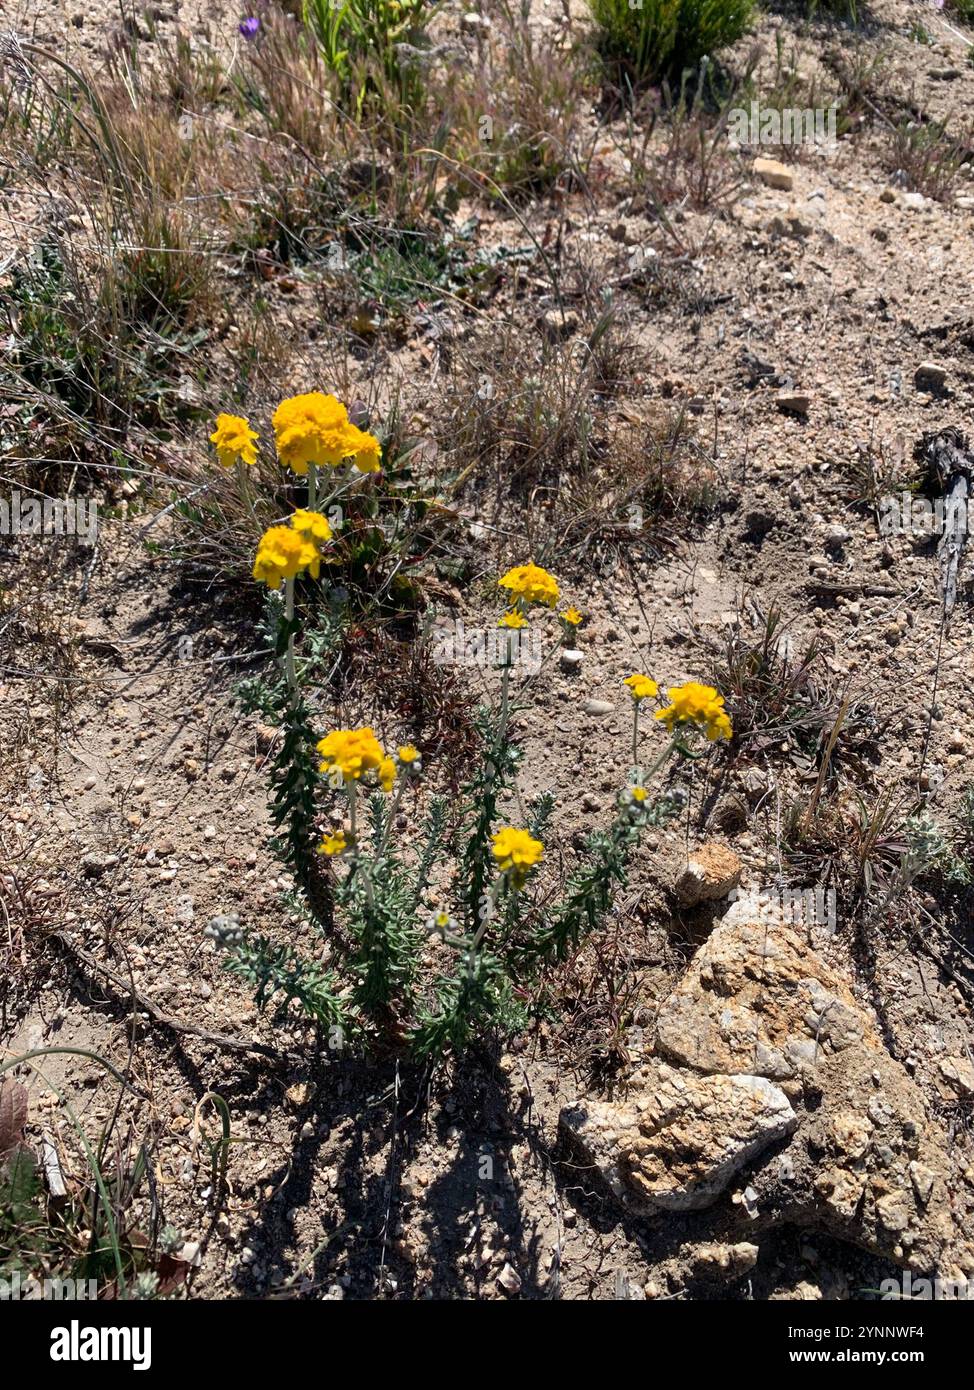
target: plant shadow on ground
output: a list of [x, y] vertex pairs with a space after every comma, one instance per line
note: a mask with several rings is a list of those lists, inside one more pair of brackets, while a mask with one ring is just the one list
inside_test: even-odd
[[[545, 1165], [549, 1160], [528, 1100], [514, 1095], [509, 1078], [486, 1057], [456, 1067], [450, 1084], [434, 1081], [426, 1067], [334, 1062], [311, 1068], [307, 1078], [318, 1086], [314, 1100], [299, 1113], [316, 1131], [261, 1182], [274, 1194], [255, 1211], [242, 1241], [268, 1249], [263, 1275], [286, 1296], [299, 1296], [335, 1284], [335, 1246], [348, 1245], [351, 1255], [345, 1268], [351, 1297], [467, 1297], [470, 1291], [460, 1262], [484, 1216], [500, 1233], [506, 1253], [521, 1275], [523, 1296], [536, 1299], [551, 1296], [541, 1265], [540, 1235], [527, 1229], [512, 1166], [513, 1149], [523, 1145]], [[314, 1208], [314, 1187], [332, 1134], [350, 1122], [351, 1130], [342, 1135], [335, 1185], [320, 1235], [298, 1227]], [[448, 1151], [448, 1132], [462, 1126], [449, 1166], [420, 1186], [404, 1175], [428, 1134], [435, 1133], [438, 1155]], [[397, 1231], [405, 1210], [416, 1203], [420, 1228], [428, 1243], [429, 1270], [419, 1290], [415, 1263]], [[236, 1278], [239, 1292], [253, 1296], [256, 1287], [245, 1265]], [[268, 1083], [259, 1097], [250, 1092], [251, 1104], [276, 1103]], [[300, 1241], [315, 1252], [304, 1260], [290, 1255]]]

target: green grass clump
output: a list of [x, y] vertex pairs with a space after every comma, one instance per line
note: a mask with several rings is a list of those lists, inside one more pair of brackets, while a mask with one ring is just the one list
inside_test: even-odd
[[597, 45], [605, 61], [631, 81], [642, 82], [680, 77], [686, 69], [695, 67], [705, 55], [711, 55], [740, 38], [745, 31], [752, 12], [752, 0], [588, 0], [598, 30]]

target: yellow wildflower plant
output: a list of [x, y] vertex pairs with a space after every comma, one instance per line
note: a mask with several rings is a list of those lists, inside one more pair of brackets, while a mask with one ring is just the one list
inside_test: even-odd
[[316, 545], [301, 533], [290, 526], [278, 525], [270, 528], [264, 533], [258, 545], [253, 570], [253, 578], [268, 585], [272, 589], [278, 588], [283, 581], [293, 579], [299, 574], [306, 571], [316, 579], [320, 572], [320, 554]]
[[380, 771], [386, 758], [385, 752], [369, 726], [353, 730], [333, 730], [317, 743], [316, 748], [321, 757], [320, 771], [324, 773], [339, 772], [345, 781], [357, 781], [368, 771]]
[[561, 622], [571, 628], [576, 628], [581, 625], [583, 618], [583, 614], [574, 607], [570, 607], [559, 615]]
[[499, 586], [508, 590], [515, 599], [526, 605], [538, 603], [553, 608], [558, 601], [559, 589], [556, 579], [548, 572], [539, 566], [529, 563], [509, 570], [499, 581]]
[[543, 843], [532, 837], [528, 831], [512, 827], [503, 827], [492, 836], [492, 854], [499, 870], [508, 875], [511, 885], [518, 889], [522, 887], [531, 868], [539, 862], [543, 854]]
[[369, 472], [378, 470], [380, 449], [377, 440], [351, 423], [344, 405], [333, 396], [316, 391], [287, 398], [279, 405], [272, 418], [278, 455], [283, 465], [302, 477], [307, 474], [310, 466], [337, 466], [350, 457], [361, 472]]
[[629, 687], [633, 699], [638, 702], [644, 699], [655, 697], [658, 693], [659, 687], [655, 681], [642, 674], [634, 673], [624, 680], [623, 684]]
[[396, 764], [393, 758], [384, 756], [379, 765], [378, 771], [379, 783], [383, 791], [387, 794], [391, 793], [396, 777]]
[[671, 703], [663, 709], [656, 712], [654, 717], [664, 723], [672, 735], [680, 724], [691, 724], [703, 730], [709, 741], [732, 737], [731, 721], [724, 710], [724, 700], [715, 688], [692, 681], [681, 686], [670, 688], [668, 694]]
[[259, 436], [250, 426], [247, 418], [226, 413], [219, 413], [216, 419], [216, 429], [210, 436], [210, 440], [215, 446], [220, 464], [230, 469], [239, 462], [251, 466], [256, 464], [257, 458], [256, 446]]

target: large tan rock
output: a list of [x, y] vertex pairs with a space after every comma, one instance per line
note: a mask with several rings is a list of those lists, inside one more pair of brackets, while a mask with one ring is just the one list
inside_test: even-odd
[[[869, 1011], [858, 1003], [844, 979], [810, 947], [805, 935], [765, 903], [743, 899], [736, 902], [701, 948], [678, 987], [659, 1009], [655, 1054], [632, 1079], [633, 1098], [621, 1104], [586, 1102], [562, 1111], [562, 1127], [580, 1161], [599, 1171], [620, 1202], [640, 1214], [700, 1207], [716, 1201], [732, 1176], [746, 1167], [747, 1200], [722, 1209], [722, 1239], [732, 1239], [742, 1220], [751, 1240], [768, 1227], [784, 1222], [820, 1229], [922, 1273], [954, 1279], [974, 1277], [974, 1194], [962, 1150], [955, 1157], [919, 1086], [883, 1045]], [[967, 1082], [963, 1069], [950, 1057], [941, 1071], [945, 1079]]]
[[696, 955], [686, 975], [660, 1009], [657, 1021], [657, 1047], [670, 1059], [708, 1073], [749, 1073], [785, 1081], [819, 1058], [852, 1046], [879, 1047], [879, 1040], [843, 980], [812, 951], [798, 931], [744, 899], [735, 903]]
[[758, 1214], [822, 1227], [909, 1266], [928, 1271], [950, 1263], [965, 1225], [952, 1214], [951, 1163], [941, 1131], [930, 1122], [923, 1094], [901, 1064], [888, 1054], [867, 1011], [858, 1003], [845, 980], [810, 947], [806, 936], [767, 903], [743, 899], [735, 903], [696, 955], [690, 969], [659, 1011], [657, 1046], [672, 1061], [705, 1073], [745, 1073], [783, 1083], [796, 1107], [801, 1123], [780, 1164], [772, 1161], [752, 1176]]
[[702, 1076], [677, 1070], [653, 1060], [632, 1078], [632, 1098], [622, 1103], [588, 1101], [564, 1109], [561, 1116], [562, 1133], [579, 1162], [596, 1170], [616, 1197], [632, 1209], [644, 1213], [693, 1210], [712, 1204], [743, 1165], [773, 1142], [792, 1132], [798, 1122], [786, 1095], [764, 1078], [748, 1076]]

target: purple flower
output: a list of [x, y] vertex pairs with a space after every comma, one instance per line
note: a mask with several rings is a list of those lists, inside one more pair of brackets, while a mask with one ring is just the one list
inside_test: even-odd
[[241, 21], [239, 25], [239, 31], [244, 38], [250, 40], [255, 38], [260, 28], [260, 20], [256, 17], [248, 17]]

